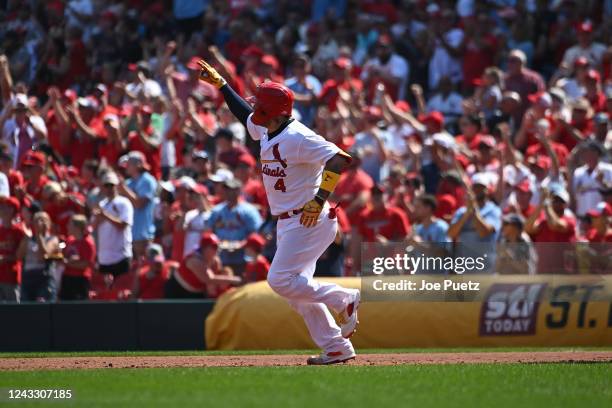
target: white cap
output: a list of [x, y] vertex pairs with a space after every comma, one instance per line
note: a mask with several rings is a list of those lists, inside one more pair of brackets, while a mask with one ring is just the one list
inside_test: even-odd
[[475, 173], [471, 178], [472, 185], [480, 184], [481, 185], [486, 186], [484, 187], [489, 188], [492, 186], [493, 182], [492, 178], [490, 174], [490, 173], [481, 172], [479, 173]]
[[110, 171], [110, 172], [105, 173], [101, 180], [101, 184], [103, 185], [107, 184], [118, 185], [119, 183], [119, 179], [115, 172]]
[[195, 180], [192, 178], [188, 176], [182, 176], [177, 180], [176, 185], [177, 188], [184, 188], [188, 190], [194, 190], [197, 184]]
[[234, 177], [233, 173], [229, 170], [228, 169], [220, 168], [214, 174], [210, 176], [210, 180], [214, 182], [221, 183], [223, 183], [234, 178]]
[[433, 135], [432, 138], [433, 143], [435, 143], [447, 149], [454, 150], [456, 150], [456, 142], [454, 138], [454, 137], [447, 133], [441, 132]]
[[173, 193], [175, 192], [175, 188], [174, 184], [170, 181], [160, 181], [159, 184], [160, 188], [171, 193]]
[[15, 95], [13, 99], [14, 106], [20, 105], [28, 106], [28, 96], [22, 93], [19, 93]]

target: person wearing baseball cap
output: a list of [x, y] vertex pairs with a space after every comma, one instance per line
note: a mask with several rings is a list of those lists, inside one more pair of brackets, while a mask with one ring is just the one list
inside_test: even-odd
[[128, 159], [126, 171], [129, 178], [126, 183], [120, 183], [118, 189], [121, 194], [129, 199], [134, 208], [134, 218], [132, 228], [132, 232], [134, 255], [135, 260], [139, 260], [145, 253], [147, 247], [154, 237], [155, 233], [154, 211], [155, 203], [155, 196], [157, 189], [157, 180], [147, 170], [149, 169], [145, 157], [141, 151], [130, 151], [128, 154]]
[[145, 262], [138, 268], [138, 279], [139, 283], [136, 294], [139, 299], [160, 299], [164, 298], [164, 288], [170, 276], [173, 269], [176, 270], [178, 264], [174, 262], [167, 262], [164, 255], [162, 245], [152, 243], [146, 248]]
[[200, 238], [198, 250], [188, 255], [181, 261], [179, 266], [175, 273], [171, 275], [165, 286], [165, 298], [202, 298], [208, 296], [208, 292], [214, 285], [236, 285], [242, 282], [241, 278], [237, 276], [223, 274], [223, 265], [218, 255], [218, 251], [220, 244], [220, 240], [214, 233], [208, 232], [204, 232]]
[[534, 194], [534, 187], [532, 182], [529, 178], [525, 178], [514, 186], [514, 198], [516, 202], [516, 208], [513, 209], [520, 213], [524, 217], [528, 217], [536, 210], [536, 206], [532, 202], [532, 198]]
[[587, 211], [595, 207], [603, 199], [598, 189], [612, 186], [612, 165], [604, 160], [606, 152], [601, 144], [592, 139], [588, 139], [579, 145], [580, 151], [579, 157], [583, 165], [575, 169], [573, 175], [573, 189], [576, 208], [575, 209], [577, 216], [581, 217], [585, 216]]
[[578, 43], [565, 51], [562, 62], [565, 66], [569, 66], [580, 57], [586, 58], [591, 66], [599, 66], [601, 62], [602, 57], [606, 51], [606, 45], [593, 41], [593, 23], [587, 19], [578, 23], [575, 27], [576, 35]]
[[108, 171], [100, 178], [101, 194], [104, 197], [92, 211], [94, 218], [93, 224], [97, 234], [97, 254], [100, 273], [114, 277], [125, 274], [129, 271], [133, 254], [132, 247], [132, 226], [134, 222], [134, 207], [131, 200], [118, 194], [119, 178], [113, 171]]
[[252, 233], [247, 238], [244, 244], [245, 258], [247, 262], [245, 267], [244, 278], [244, 282], [248, 283], [266, 280], [270, 264], [266, 257], [262, 255], [263, 250], [266, 244], [265, 238], [261, 235], [257, 233]]
[[497, 248], [498, 255], [495, 269], [497, 273], [504, 274], [527, 274], [532, 275], [536, 273], [537, 259], [537, 254], [533, 243], [530, 236], [524, 232], [525, 219], [523, 216], [514, 212], [503, 215], [502, 224], [501, 238]]
[[[221, 91], [230, 110], [247, 129], [252, 139], [259, 141], [262, 164], [262, 175], [269, 201], [271, 214], [278, 217], [278, 249], [268, 277], [268, 282], [274, 291], [288, 300], [301, 303], [316, 302], [323, 303], [340, 313], [344, 323], [334, 329], [320, 308], [314, 320], [306, 318], [312, 333], [315, 328], [327, 324], [322, 333], [313, 335], [315, 341], [323, 350], [322, 355], [306, 360], [310, 364], [330, 364], [335, 362], [346, 361], [355, 357], [354, 348], [348, 339], [358, 325], [357, 310], [360, 298], [359, 291], [334, 285], [325, 290], [316, 287], [313, 278], [317, 260], [334, 239], [339, 225], [334, 212], [327, 202], [339, 182], [342, 172], [352, 160], [348, 154], [292, 117], [294, 97], [292, 91], [282, 84], [271, 82], [265, 82], [259, 85], [252, 100], [253, 107], [235, 93], [218, 71], [204, 61], [200, 61], [201, 71], [200, 76], [201, 80], [212, 84]], [[216, 234], [233, 247], [232, 241], [240, 241], [259, 228], [262, 222], [260, 215], [255, 207], [245, 202], [238, 203], [239, 189], [226, 184], [226, 202], [213, 209], [209, 222]], [[236, 250], [231, 256], [226, 250], [220, 254], [224, 265], [244, 265], [243, 251]], [[303, 257], [296, 264], [292, 244], [298, 242], [308, 247]], [[309, 187], [305, 189], [285, 183], [302, 178]], [[294, 281], [292, 277], [300, 274], [305, 278], [301, 281]], [[298, 221], [299, 228], [290, 228]], [[233, 268], [235, 273], [240, 274], [242, 270]], [[323, 342], [323, 337], [335, 340]], [[342, 300], [332, 305], [333, 299]], [[329, 354], [334, 348], [337, 353]]]
[[501, 210], [496, 203], [489, 198], [496, 183], [491, 173], [480, 172], [471, 176], [471, 186], [466, 183], [466, 205], [458, 208], [449, 224], [448, 235], [451, 239], [456, 240], [460, 243], [454, 255], [458, 256], [485, 257], [484, 269], [471, 271], [481, 273], [491, 272], [494, 265], [496, 256], [495, 245], [501, 229]]
[[533, 239], [534, 243], [558, 243], [554, 245], [547, 244], [537, 245], [538, 257], [538, 273], [563, 273], [567, 266], [563, 262], [563, 258], [558, 255], [565, 250], [571, 250], [571, 244], [576, 240], [576, 230], [577, 222], [575, 216], [568, 209], [570, 198], [569, 194], [563, 185], [558, 183], [550, 183], [547, 187], [541, 188], [539, 204], [536, 209], [528, 218], [525, 225], [525, 230]]
[[[590, 229], [585, 233], [585, 237], [589, 243], [612, 243], [612, 228], [610, 224], [612, 213], [612, 205], [602, 201], [595, 207], [587, 212], [587, 217], [589, 218], [591, 225]], [[607, 248], [608, 255], [609, 257], [609, 248]]]
[[239, 157], [237, 165], [234, 170], [234, 177], [243, 184], [242, 193], [243, 198], [248, 202], [256, 206], [260, 211], [262, 218], [266, 216], [268, 204], [264, 186], [260, 178], [255, 175], [254, 170], [256, 166], [256, 161], [251, 154]]
[[14, 197], [0, 197], [0, 302], [20, 302], [20, 291], [22, 260], [26, 253], [28, 239], [22, 227], [15, 223], [16, 216], [19, 212], [21, 206], [19, 201]]
[[45, 173], [46, 167], [46, 157], [41, 151], [29, 151], [24, 156], [20, 166], [25, 182], [25, 189], [26, 193], [33, 197], [36, 201], [40, 201], [42, 197], [42, 188], [48, 183], [49, 179]]
[[593, 134], [590, 136], [603, 147], [608, 150], [612, 150], [612, 130], [609, 113], [605, 112], [598, 112], [594, 117], [594, 124], [595, 128]]

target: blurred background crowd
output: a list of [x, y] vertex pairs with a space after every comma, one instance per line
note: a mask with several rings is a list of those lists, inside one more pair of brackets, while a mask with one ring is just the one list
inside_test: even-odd
[[331, 199], [338, 204], [339, 234], [317, 265], [317, 276], [360, 275], [360, 243], [404, 242], [415, 251], [465, 256], [475, 252], [488, 254], [488, 273], [610, 273], [612, 166], [608, 161], [612, 142], [612, 1], [608, 0], [303, 0], [159, 0], [6, 0], [0, 1], [0, 133], [0, 301], [45, 301], [87, 299], [213, 298], [236, 285], [265, 279], [275, 248], [275, 219], [269, 213], [258, 164], [258, 147], [229, 111], [216, 89], [198, 80], [200, 57], [211, 63], [237, 92], [247, 98], [261, 81], [284, 82], [295, 94], [294, 116], [355, 157]]

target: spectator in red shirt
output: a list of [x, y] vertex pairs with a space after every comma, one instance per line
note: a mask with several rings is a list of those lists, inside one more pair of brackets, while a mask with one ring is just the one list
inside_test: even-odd
[[160, 299], [164, 298], [164, 287], [173, 270], [177, 269], [179, 263], [172, 261], [166, 261], [164, 256], [162, 247], [157, 244], [150, 244], [146, 252], [146, 260], [138, 270], [138, 286], [136, 292], [138, 299]]
[[71, 164], [80, 169], [85, 160], [90, 158], [95, 157], [98, 140], [104, 136], [104, 130], [102, 121], [97, 115], [98, 106], [96, 100], [92, 97], [87, 97], [83, 98], [78, 98], [76, 105], [67, 108], [67, 112], [72, 129], [69, 141]]
[[518, 213], [525, 218], [530, 217], [536, 210], [536, 206], [531, 203], [533, 195], [532, 182], [527, 178], [515, 185], [514, 188], [514, 203], [511, 203], [505, 210], [506, 213]]
[[239, 157], [237, 166], [234, 171], [234, 177], [241, 181], [243, 185], [242, 194], [244, 199], [257, 207], [264, 218], [268, 210], [268, 202], [264, 186], [259, 176], [253, 175], [253, 171], [256, 165], [255, 159], [250, 155], [243, 155]]
[[76, 193], [69, 193], [64, 191], [59, 183], [52, 181], [45, 185], [42, 196], [43, 208], [49, 215], [53, 223], [53, 231], [64, 238], [68, 235], [68, 225], [71, 219], [74, 214], [83, 214], [85, 211], [85, 205], [81, 196]]
[[270, 267], [270, 263], [262, 254], [266, 241], [264, 237], [256, 233], [252, 233], [247, 238], [244, 245], [245, 256], [248, 260], [245, 268], [244, 277], [244, 282], [246, 283], [266, 280], [268, 271]]
[[610, 218], [612, 215], [612, 205], [605, 202], [600, 202], [595, 208], [586, 213], [591, 222], [591, 228], [586, 232], [585, 237], [589, 243], [588, 248], [589, 261], [587, 273], [594, 274], [608, 274], [612, 273], [609, 263], [612, 255], [612, 229], [610, 225]]
[[363, 86], [361, 81], [351, 77], [352, 63], [350, 59], [344, 57], [340, 57], [333, 62], [332, 67], [331, 78], [324, 82], [322, 88], [321, 92], [318, 97], [319, 101], [327, 105], [330, 112], [335, 112], [337, 108], [337, 102], [340, 97], [339, 90], [350, 92], [351, 94], [360, 92], [362, 90]]
[[570, 199], [569, 194], [562, 186], [554, 184], [550, 189], [543, 189], [540, 195], [540, 204], [527, 220], [525, 228], [526, 232], [532, 236], [533, 240], [537, 244], [538, 260], [538, 273], [569, 273], [574, 272], [575, 264], [567, 261], [574, 253], [575, 249], [569, 244], [575, 242], [576, 232], [576, 220], [573, 214], [567, 208]]
[[344, 210], [349, 218], [357, 216], [370, 199], [370, 189], [374, 186], [374, 182], [371, 177], [360, 168], [360, 152], [353, 151], [351, 155], [353, 159], [351, 163], [342, 174], [334, 192], [335, 199]]
[[161, 152], [160, 148], [161, 142], [161, 138], [151, 124], [151, 117], [153, 110], [151, 106], [147, 105], [143, 105], [138, 109], [134, 109], [132, 116], [132, 120], [134, 120], [136, 125], [136, 130], [131, 132], [128, 136], [128, 141], [127, 146], [129, 151], [139, 151], [146, 157], [147, 163], [150, 167], [151, 174], [157, 179], [161, 179]]
[[569, 123], [561, 118], [557, 118], [558, 128], [555, 138], [559, 143], [565, 146], [568, 151], [570, 151], [579, 143], [590, 135], [594, 128], [592, 119], [593, 115], [593, 109], [586, 98], [579, 98], [573, 103], [571, 120]]
[[358, 220], [358, 228], [359, 234], [365, 242], [379, 242], [384, 243], [388, 241], [401, 241], [405, 239], [410, 231], [410, 227], [408, 219], [405, 213], [397, 207], [392, 207], [385, 204], [383, 187], [376, 185], [371, 190], [371, 205], [360, 213]]
[[45, 166], [46, 160], [43, 153], [36, 151], [30, 151], [25, 156], [21, 164], [21, 168], [26, 182], [24, 191], [36, 201], [40, 201], [42, 197], [42, 190], [44, 186], [49, 181], [45, 173]]
[[601, 89], [600, 83], [601, 81], [601, 76], [599, 72], [593, 69], [588, 69], [585, 80], [586, 99], [588, 100], [592, 107], [596, 112], [605, 111], [605, 102], [606, 98], [604, 94]]
[[20, 209], [20, 202], [14, 197], [0, 197], [0, 301], [19, 302], [20, 298], [19, 284], [21, 283], [21, 274], [22, 260], [26, 254], [27, 244], [27, 237], [22, 227], [14, 223], [14, 221]]
[[0, 172], [4, 174], [7, 178], [9, 183], [10, 191], [10, 195], [20, 197], [23, 195], [23, 189], [25, 182], [23, 176], [21, 172], [12, 168], [14, 160], [13, 156], [9, 153], [4, 151], [5, 150], [0, 149]]
[[101, 161], [103, 161], [108, 167], [116, 167], [117, 164], [122, 152], [126, 151], [126, 145], [119, 122], [119, 117], [115, 114], [110, 113], [103, 116], [104, 133], [105, 137], [100, 140], [100, 144], [98, 146], [98, 155]]
[[96, 247], [93, 238], [88, 232], [88, 225], [87, 220], [84, 215], [76, 214], [70, 220], [68, 227], [69, 236], [66, 242], [66, 246], [63, 251], [65, 267], [62, 277], [59, 295], [59, 300], [84, 300], [89, 298], [90, 283], [95, 265], [96, 255]]

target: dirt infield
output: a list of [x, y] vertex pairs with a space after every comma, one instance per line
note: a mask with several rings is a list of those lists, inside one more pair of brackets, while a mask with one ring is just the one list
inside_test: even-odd
[[[296, 366], [305, 365], [306, 355], [231, 355], [226, 356], [142, 356], [80, 357], [18, 358], [0, 358], [0, 370], [37, 370], [70, 369], [122, 368], [155, 368], [178, 367], [238, 367], [261, 366]], [[570, 362], [574, 363], [595, 362], [612, 362], [612, 351], [561, 351], [559, 352], [478, 352], [456, 353], [408, 353], [386, 354], [361, 354], [354, 360], [345, 364], [357, 366], [373, 366], [411, 364], [453, 364], [488, 363], [547, 363]]]

